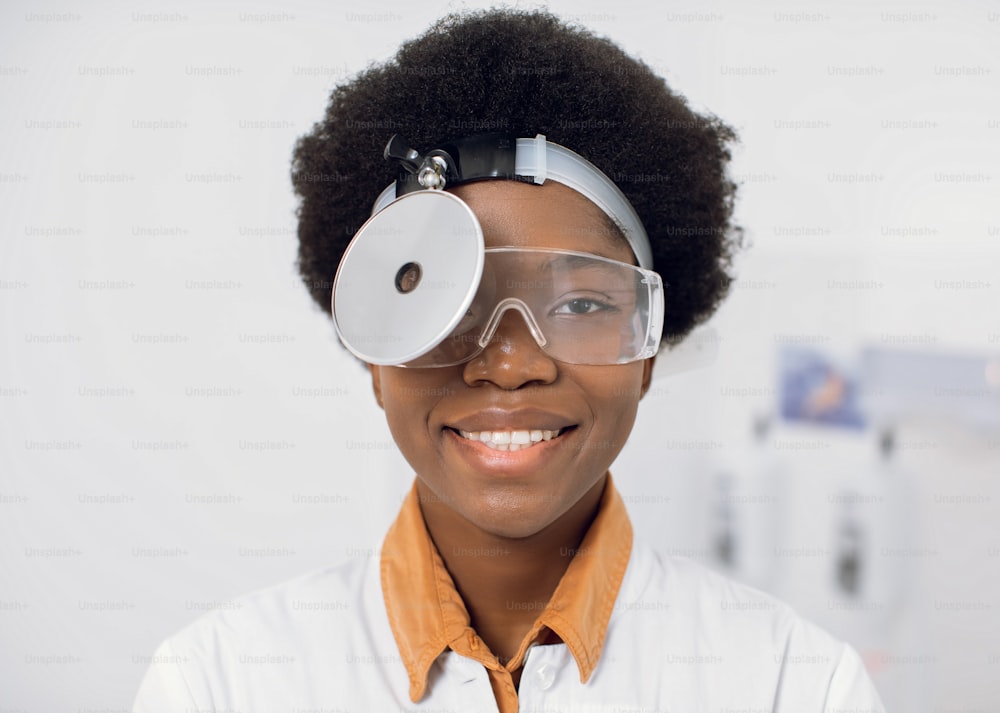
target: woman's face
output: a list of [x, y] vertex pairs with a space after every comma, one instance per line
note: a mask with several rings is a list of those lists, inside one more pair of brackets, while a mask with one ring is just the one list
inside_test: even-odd
[[[370, 366], [374, 389], [397, 445], [416, 473], [421, 495], [444, 505], [481, 530], [498, 537], [530, 537], [555, 522], [599, 482], [623, 446], [634, 423], [638, 402], [649, 383], [652, 359], [617, 365], [573, 365], [553, 360], [539, 348], [518, 311], [508, 309], [487, 349], [469, 362], [448, 368], [411, 368]], [[632, 253], [622, 237], [613, 233], [606, 216], [583, 196], [554, 181], [540, 186], [507, 181], [487, 181], [464, 185], [452, 190], [472, 208], [482, 225], [487, 248], [505, 246], [575, 250], [634, 264]], [[476, 435], [500, 431], [519, 441], [539, 433], [552, 437], [514, 451], [493, 448]]]

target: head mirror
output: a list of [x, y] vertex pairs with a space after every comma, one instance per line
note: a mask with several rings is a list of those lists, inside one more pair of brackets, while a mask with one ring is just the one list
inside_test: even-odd
[[337, 272], [332, 293], [332, 311], [338, 335], [349, 350], [365, 362], [378, 365], [399, 364], [416, 359], [431, 350], [452, 332], [471, 304], [481, 278], [484, 260], [484, 242], [482, 230], [472, 210], [456, 196], [439, 190], [424, 190], [402, 196], [374, 215], [361, 227], [346, 251]]

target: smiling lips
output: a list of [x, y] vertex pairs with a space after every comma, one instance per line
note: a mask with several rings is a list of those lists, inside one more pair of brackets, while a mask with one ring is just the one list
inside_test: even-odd
[[458, 433], [465, 439], [482, 443], [492, 449], [502, 451], [516, 451], [526, 449], [545, 441], [552, 440], [560, 435], [560, 430], [537, 430], [477, 431], [471, 431], [459, 430]]

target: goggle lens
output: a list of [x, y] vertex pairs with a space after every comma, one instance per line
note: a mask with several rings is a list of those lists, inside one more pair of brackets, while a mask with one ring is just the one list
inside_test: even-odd
[[462, 363], [476, 357], [497, 335], [501, 320], [510, 311], [519, 311], [539, 347], [552, 358], [566, 363], [600, 365], [625, 363], [654, 355], [658, 346], [663, 312], [663, 284], [656, 273], [625, 263], [586, 253], [550, 249], [486, 248], [482, 278], [471, 305], [453, 331], [427, 354], [404, 364], [408, 367], [444, 367]]

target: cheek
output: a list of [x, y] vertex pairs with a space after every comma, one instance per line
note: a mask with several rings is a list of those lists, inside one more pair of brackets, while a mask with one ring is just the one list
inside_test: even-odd
[[591, 380], [592, 405], [596, 412], [595, 417], [604, 423], [605, 429], [619, 434], [623, 433], [627, 436], [633, 425], [642, 391], [643, 371], [640, 362], [614, 367], [603, 367], [612, 370]]
[[408, 414], [416, 416], [421, 408], [419, 395], [422, 387], [418, 384], [413, 384], [409, 379], [401, 379], [395, 376], [387, 378], [383, 377], [382, 388], [383, 401], [387, 419], [392, 426]]
[[455, 391], [433, 370], [419, 370], [392, 368], [383, 370], [382, 385], [383, 406], [388, 424], [397, 443], [405, 450], [407, 444], [415, 443], [426, 436], [430, 414], [436, 403]]

